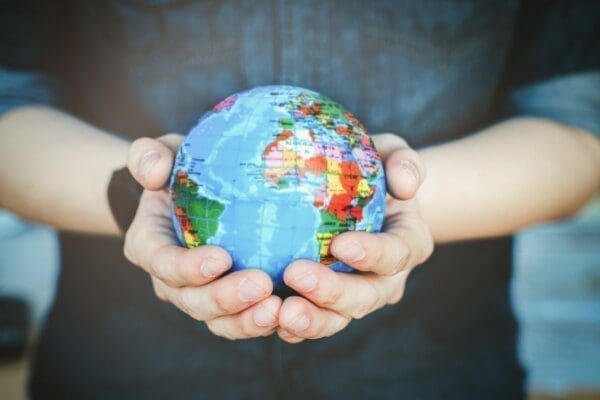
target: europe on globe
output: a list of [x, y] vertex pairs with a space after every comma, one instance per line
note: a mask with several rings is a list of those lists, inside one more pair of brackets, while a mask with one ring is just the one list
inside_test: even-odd
[[331, 242], [336, 235], [348, 231], [378, 232], [383, 224], [386, 197], [385, 178], [381, 160], [367, 131], [360, 121], [341, 105], [314, 91], [292, 86], [264, 86], [233, 94], [208, 111], [191, 130], [178, 150], [169, 187], [174, 228], [181, 244], [189, 248], [207, 244], [218, 245], [228, 251], [233, 260], [233, 269], [260, 268], [271, 276], [276, 287], [281, 287], [284, 268], [295, 259], [309, 259], [327, 265], [337, 271], [352, 271], [350, 267], [335, 259], [330, 252]]

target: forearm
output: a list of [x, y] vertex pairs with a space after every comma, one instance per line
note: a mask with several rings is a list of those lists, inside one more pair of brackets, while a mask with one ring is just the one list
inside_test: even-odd
[[420, 152], [427, 169], [427, 176], [418, 196], [420, 208], [436, 242], [441, 242], [497, 236], [513, 233], [531, 224], [570, 216], [585, 204], [600, 187], [600, 142], [589, 133], [546, 120], [529, 118], [518, 118], [493, 126], [475, 135], [456, 141], [424, 149]]
[[125, 165], [128, 143], [123, 140], [58, 111], [40, 107], [26, 107], [9, 112], [0, 118], [0, 207], [5, 208], [29, 220], [51, 225], [60, 229], [106, 234], [118, 234], [118, 227], [113, 219], [107, 199], [106, 190], [113, 171]]

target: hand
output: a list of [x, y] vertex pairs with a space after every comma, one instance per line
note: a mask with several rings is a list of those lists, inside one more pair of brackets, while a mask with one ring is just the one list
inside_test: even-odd
[[233, 265], [229, 253], [218, 247], [209, 245], [188, 249], [179, 246], [171, 222], [168, 193], [164, 188], [168, 182], [176, 150], [183, 138], [179, 135], [171, 134], [157, 139], [142, 138], [135, 141], [128, 151], [128, 167], [131, 173], [144, 188], [136, 215], [125, 237], [124, 253], [127, 259], [150, 274], [155, 293], [161, 300], [170, 302], [194, 319], [205, 322], [214, 334], [230, 339], [246, 338], [271, 335], [278, 325], [278, 313], [282, 300], [272, 294], [272, 281], [268, 274], [256, 269], [239, 271], [220, 277]]
[[284, 274], [285, 283], [303, 296], [295, 296], [285, 299], [280, 309], [278, 335], [288, 343], [297, 343], [305, 339], [315, 339], [330, 336], [345, 328], [353, 318], [358, 319], [388, 304], [396, 304], [403, 295], [406, 279], [413, 268], [428, 259], [433, 250], [433, 241], [428, 228], [420, 216], [414, 197], [425, 176], [425, 170], [416, 152], [408, 147], [405, 141], [390, 133], [372, 136], [383, 159], [386, 172], [388, 194], [385, 221], [383, 232], [374, 234], [359, 232], [345, 232], [334, 239], [331, 250], [335, 257], [362, 272], [349, 274], [336, 272], [320, 264], [306, 260], [298, 260], [289, 265]]

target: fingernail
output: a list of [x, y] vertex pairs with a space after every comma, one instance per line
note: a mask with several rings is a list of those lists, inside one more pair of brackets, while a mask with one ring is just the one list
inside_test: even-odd
[[308, 328], [310, 322], [308, 318], [305, 314], [299, 314], [290, 324], [290, 329], [295, 332], [300, 332]]
[[315, 289], [317, 285], [318, 281], [316, 276], [312, 272], [303, 272], [294, 278], [293, 282], [295, 287], [300, 290], [304, 292], [309, 292]]
[[157, 162], [160, 158], [160, 154], [155, 151], [151, 151], [145, 154], [144, 154], [140, 162], [140, 175], [145, 176], [149, 174], [152, 168]]
[[354, 241], [348, 241], [339, 251], [339, 255], [344, 261], [351, 262], [357, 262], [363, 259], [366, 255], [366, 254], [362, 247], [358, 242]]
[[249, 302], [258, 300], [266, 294], [266, 290], [255, 282], [249, 279], [245, 278], [240, 281], [238, 288], [238, 295], [240, 299], [245, 302]]
[[420, 181], [419, 180], [419, 174], [418, 170], [414, 164], [414, 163], [408, 160], [401, 160], [400, 163], [401, 167], [407, 172], [411, 179], [412, 179], [416, 182]]
[[202, 263], [200, 267], [202, 273], [205, 277], [209, 278], [213, 278], [219, 275], [226, 269], [227, 265], [226, 263], [220, 260], [215, 259], [211, 258], [206, 258]]
[[264, 306], [260, 305], [255, 308], [253, 314], [253, 318], [256, 325], [262, 327], [266, 327], [274, 325], [277, 320], [277, 316]]

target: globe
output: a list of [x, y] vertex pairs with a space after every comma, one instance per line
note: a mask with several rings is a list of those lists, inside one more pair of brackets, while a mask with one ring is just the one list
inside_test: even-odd
[[333, 257], [330, 250], [332, 239], [346, 231], [378, 232], [383, 224], [386, 197], [385, 178], [381, 160], [367, 131], [355, 116], [341, 105], [314, 91], [292, 86], [264, 86], [233, 94], [205, 113], [190, 131], [178, 150], [169, 187], [172, 217], [175, 231], [181, 244], [189, 248], [208, 244], [220, 246], [229, 252], [233, 261], [232, 269], [259, 268], [271, 275], [276, 288], [282, 286], [285, 267], [296, 259], [310, 259], [341, 272], [349, 272], [353, 269]]

